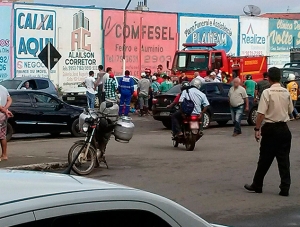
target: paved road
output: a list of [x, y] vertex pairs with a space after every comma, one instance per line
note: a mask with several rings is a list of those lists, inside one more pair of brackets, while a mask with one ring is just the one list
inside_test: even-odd
[[[183, 205], [208, 221], [235, 226], [300, 226], [298, 211], [300, 200], [300, 183], [299, 179], [300, 173], [300, 154], [297, 148], [300, 146], [299, 134], [300, 121], [291, 123], [291, 129], [294, 137], [291, 158], [293, 183], [290, 197], [286, 198], [278, 196], [279, 188], [279, 179], [277, 167], [275, 163], [270, 170], [266, 178], [264, 192], [263, 194], [254, 194], [244, 191], [243, 184], [251, 182], [256, 166], [259, 145], [253, 140], [253, 127], [243, 126], [243, 135], [236, 138], [231, 137], [233, 127], [214, 127], [205, 131], [205, 135], [198, 143], [194, 152], [186, 152], [183, 147], [173, 148], [170, 138], [170, 132], [162, 127], [160, 123], [149, 118], [135, 118], [136, 129], [135, 136], [129, 144], [121, 144], [112, 140], [108, 146], [107, 157], [110, 169], [102, 168], [94, 171], [89, 177], [116, 182], [156, 193], [169, 198]], [[34, 162], [66, 161], [68, 149], [76, 139], [66, 136], [59, 138], [52, 138], [44, 136], [38, 139], [28, 138], [18, 138], [9, 143], [10, 158], [9, 162], [0, 162], [0, 167], [23, 164], [28, 164]]]

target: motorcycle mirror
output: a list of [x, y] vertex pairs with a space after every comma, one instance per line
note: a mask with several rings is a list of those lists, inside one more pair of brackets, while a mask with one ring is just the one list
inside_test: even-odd
[[106, 108], [110, 108], [113, 107], [113, 103], [111, 102], [106, 102]]

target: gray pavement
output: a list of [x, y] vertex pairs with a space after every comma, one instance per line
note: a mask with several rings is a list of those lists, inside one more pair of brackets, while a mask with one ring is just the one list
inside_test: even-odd
[[[205, 131], [205, 135], [197, 144], [194, 152], [186, 152], [183, 146], [173, 149], [170, 132], [162, 127], [160, 123], [152, 120], [151, 117], [143, 118], [134, 117], [136, 128], [134, 137], [129, 144], [121, 144], [111, 139], [107, 152], [107, 159], [110, 169], [97, 169], [88, 177], [115, 182], [153, 192], [169, 198], [183, 205], [208, 221], [236, 226], [300, 226], [300, 221], [297, 213], [300, 200], [300, 183], [299, 178], [300, 172], [299, 134], [300, 121], [290, 123], [293, 136], [293, 145], [291, 155], [292, 186], [290, 197], [286, 198], [278, 196], [279, 177], [276, 163], [275, 161], [266, 177], [264, 193], [260, 194], [247, 193], [243, 188], [243, 184], [251, 182], [257, 163], [259, 144], [253, 139], [253, 127], [243, 126], [243, 135], [236, 138], [231, 137], [232, 131], [232, 126], [222, 127], [213, 127]], [[65, 135], [59, 138], [52, 138], [46, 135], [37, 138], [20, 138], [20, 136], [9, 143], [9, 160], [0, 162], [0, 168], [4, 167], [41, 162], [66, 162], [68, 150], [77, 139]]]

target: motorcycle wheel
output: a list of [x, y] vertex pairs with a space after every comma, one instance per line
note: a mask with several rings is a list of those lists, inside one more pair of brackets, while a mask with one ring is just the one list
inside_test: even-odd
[[85, 150], [87, 146], [84, 142], [80, 143], [75, 143], [70, 149], [68, 155], [68, 160], [69, 164], [71, 163], [78, 153], [83, 146], [85, 145], [85, 147], [82, 151], [75, 163], [72, 167], [72, 169], [76, 174], [81, 175], [86, 175], [90, 174], [93, 170], [96, 164], [96, 151], [91, 145], [89, 148], [86, 159], [83, 158]]
[[195, 147], [196, 142], [196, 138], [193, 134], [189, 134], [186, 140], [185, 146], [187, 151], [193, 151]]

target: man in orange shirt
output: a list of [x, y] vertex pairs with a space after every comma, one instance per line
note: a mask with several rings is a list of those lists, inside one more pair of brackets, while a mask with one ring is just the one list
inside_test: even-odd
[[295, 75], [293, 74], [289, 74], [288, 79], [288, 81], [290, 81], [287, 85], [287, 89], [289, 92], [293, 103], [294, 109], [293, 113], [290, 116], [290, 120], [294, 120], [295, 119], [294, 116], [294, 114], [297, 120], [298, 118], [299, 120], [300, 116], [296, 108], [295, 107], [296, 103], [298, 99], [298, 95], [299, 87], [297, 83], [295, 81]]

